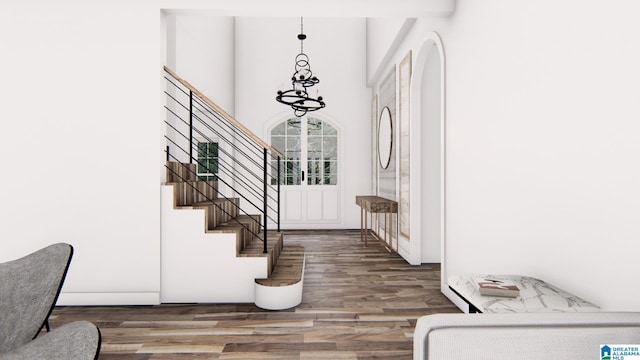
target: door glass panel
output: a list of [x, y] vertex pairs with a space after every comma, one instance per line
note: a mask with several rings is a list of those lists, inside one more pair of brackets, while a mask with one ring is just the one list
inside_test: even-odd
[[300, 185], [300, 178], [301, 180], [300, 171], [300, 161], [292, 160], [285, 160], [285, 185]]
[[271, 132], [272, 136], [277, 135], [283, 135], [287, 134], [285, 133], [286, 129], [284, 121], [283, 123], [278, 124], [277, 126], [273, 128]]
[[337, 137], [333, 136], [325, 136], [323, 139], [323, 159], [326, 160], [337, 160]]
[[322, 137], [318, 136], [309, 136], [308, 139], [307, 154], [307, 158], [310, 160], [317, 160], [321, 158], [322, 158], [323, 153], [322, 148]]
[[288, 119], [287, 122], [286, 135], [292, 136], [295, 135], [300, 135], [301, 131], [301, 122], [299, 118]]
[[337, 130], [328, 123], [321, 120], [309, 117], [308, 122], [307, 159], [308, 164], [307, 166], [308, 176], [307, 185], [337, 185]]
[[272, 136], [271, 139], [271, 146], [281, 152], [285, 149], [286, 140], [286, 136]]
[[323, 127], [323, 134], [326, 135], [330, 135], [337, 136], [337, 131], [334, 127], [330, 125], [325, 123]]
[[301, 142], [300, 144], [301, 139], [299, 135], [294, 135], [296, 136], [287, 136], [286, 139], [286, 151], [289, 153], [295, 153], [299, 154], [301, 150]]
[[309, 117], [307, 123], [307, 134], [310, 135], [322, 135], [322, 131], [323, 123], [322, 121], [314, 118]]
[[[283, 158], [280, 166], [280, 176], [282, 184], [287, 185], [300, 185], [301, 181], [301, 140], [300, 118], [289, 119], [279, 124], [271, 130], [271, 146], [283, 154]], [[272, 167], [271, 171], [272, 177], [271, 182], [273, 185], [277, 184], [277, 170], [278, 168], [277, 157], [272, 160]]]
[[324, 164], [324, 185], [337, 185], [337, 161], [324, 161], [323, 166]]
[[322, 137], [309, 135], [308, 137], [307, 156], [307, 185], [317, 185], [321, 184], [322, 174], [322, 170], [320, 167], [320, 162], [322, 159]]
[[307, 171], [307, 184], [310, 185], [320, 185], [321, 183], [321, 176], [320, 161], [318, 160], [310, 160], [306, 163], [308, 164]]

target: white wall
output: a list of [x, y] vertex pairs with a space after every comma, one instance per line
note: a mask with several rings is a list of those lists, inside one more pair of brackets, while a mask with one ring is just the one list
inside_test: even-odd
[[134, 3], [127, 5], [127, 11], [122, 11], [120, 2], [44, 1], [11, 1], [0, 4], [0, 42], [3, 47], [0, 65], [3, 71], [0, 95], [2, 103], [0, 152], [2, 156], [2, 189], [0, 204], [0, 262], [19, 257], [48, 244], [61, 241], [71, 243], [76, 249], [59, 303], [150, 303], [158, 301], [159, 283], [159, 181], [158, 165], [162, 158], [159, 120], [160, 110], [159, 11]]
[[[355, 204], [355, 196], [366, 193], [370, 186], [370, 168], [369, 157], [369, 110], [371, 98], [370, 90], [366, 88], [365, 50], [365, 18], [304, 18], [304, 31], [308, 38], [304, 42], [304, 52], [309, 56], [311, 69], [321, 82], [315, 86], [327, 104], [326, 108], [312, 114], [328, 118], [340, 129], [339, 160], [339, 179], [341, 186], [340, 223], [331, 224], [331, 228], [359, 228], [360, 213]], [[295, 57], [300, 51], [300, 42], [297, 38], [300, 28], [300, 17], [277, 18], [255, 17], [239, 17], [236, 21], [237, 46], [236, 51], [236, 118], [265, 140], [269, 140], [268, 127], [294, 114], [290, 108], [275, 101], [276, 91], [290, 89]], [[314, 223], [311, 227], [323, 226]]]
[[397, 46], [393, 43], [401, 40], [396, 40], [396, 38], [401, 38], [404, 34], [400, 33], [407, 19], [400, 17], [366, 18], [367, 40], [367, 79], [372, 79], [376, 71], [382, 64], [391, 48]]
[[446, 271], [450, 274], [476, 272], [525, 274], [538, 277], [602, 306], [606, 310], [640, 310], [640, 290], [633, 286], [637, 272], [635, 264], [640, 230], [636, 224], [640, 214], [639, 170], [635, 165], [640, 149], [640, 109], [637, 104], [640, 75], [640, 50], [635, 39], [640, 30], [636, 17], [640, 4], [630, 1], [547, 1], [536, 2], [505, 0], [478, 1], [460, 0], [451, 19], [420, 19], [392, 59], [398, 63], [409, 49], [419, 49], [427, 33], [435, 29], [442, 38], [446, 55]]
[[234, 97], [235, 87], [235, 18], [228, 16], [218, 16], [202, 14], [192, 15], [169, 15], [168, 19], [175, 21], [175, 42], [169, 45], [168, 53], [173, 61], [166, 63], [170, 68], [233, 116], [235, 105]]

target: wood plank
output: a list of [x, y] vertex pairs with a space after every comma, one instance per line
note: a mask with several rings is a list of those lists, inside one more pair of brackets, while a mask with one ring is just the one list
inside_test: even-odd
[[412, 358], [412, 334], [418, 317], [429, 314], [461, 312], [440, 291], [440, 268], [438, 264], [408, 265], [398, 254], [390, 254], [380, 245], [362, 246], [359, 231], [291, 231], [285, 232], [284, 247], [299, 245], [305, 247], [306, 265], [302, 304], [295, 308], [283, 311], [263, 310], [252, 304], [164, 304], [156, 306], [124, 306], [56, 307], [50, 322], [53, 328], [72, 321], [82, 319], [95, 322], [104, 333], [100, 360], [195, 359], [348, 359], [391, 358], [399, 360]]

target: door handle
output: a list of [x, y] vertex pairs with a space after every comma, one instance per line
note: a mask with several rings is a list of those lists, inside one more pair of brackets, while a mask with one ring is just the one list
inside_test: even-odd
[[306, 172], [302, 171], [302, 182], [306, 181], [305, 180], [305, 173]]

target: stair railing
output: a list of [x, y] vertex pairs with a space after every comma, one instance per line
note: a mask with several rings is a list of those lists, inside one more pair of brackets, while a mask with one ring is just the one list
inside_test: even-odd
[[[283, 155], [260, 138], [194, 87], [165, 66], [165, 105], [167, 130], [165, 134], [167, 162], [195, 163], [199, 171], [185, 178], [166, 165], [167, 169], [176, 177], [187, 183], [200, 197], [217, 207], [227, 215], [232, 217], [224, 208], [187, 180], [205, 173], [215, 174], [216, 180], [224, 185], [222, 190], [217, 188], [212, 191], [227, 199], [237, 197], [241, 199], [237, 209], [238, 213], [249, 215], [259, 213], [263, 222], [257, 221], [258, 228], [262, 230], [262, 237], [249, 227], [234, 219], [240, 225], [254, 236], [263, 241], [263, 252], [267, 253], [267, 232], [270, 222], [280, 231], [280, 188], [282, 171], [281, 164]], [[213, 169], [197, 156], [198, 146], [198, 139], [211, 143], [218, 143], [217, 169]], [[208, 181], [206, 186], [213, 186]]]

